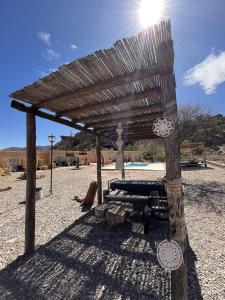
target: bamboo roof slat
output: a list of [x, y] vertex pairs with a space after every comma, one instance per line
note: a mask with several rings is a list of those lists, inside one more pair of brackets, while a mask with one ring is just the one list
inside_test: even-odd
[[67, 64], [62, 65], [57, 70], [20, 90], [16, 91], [9, 96], [15, 99], [26, 103], [36, 110], [44, 109], [54, 113], [55, 119], [65, 117], [73, 122], [77, 122], [83, 124], [84, 128], [92, 128], [98, 131], [103, 129], [115, 131], [118, 122], [122, 122], [123, 126], [130, 128], [129, 131], [136, 130], [135, 125], [144, 126], [152, 123], [152, 119], [163, 115], [163, 111], [161, 93], [158, 64], [156, 52], [160, 44], [165, 41], [171, 40], [171, 27], [169, 19], [147, 29], [134, 36], [128, 37], [118, 41], [110, 49], [103, 49]]

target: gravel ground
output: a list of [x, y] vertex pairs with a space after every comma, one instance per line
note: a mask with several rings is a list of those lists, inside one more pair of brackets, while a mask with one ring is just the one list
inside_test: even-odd
[[[96, 169], [93, 165], [77, 170], [73, 168], [58, 168], [53, 171], [54, 180], [53, 195], [49, 197], [49, 171], [38, 171], [46, 177], [37, 180], [37, 185], [43, 188], [45, 198], [37, 202], [36, 209], [36, 243], [39, 248], [35, 255], [30, 258], [20, 258], [1, 272], [0, 277], [2, 298], [16, 299], [18, 294], [20, 299], [29, 299], [25, 295], [31, 292], [35, 299], [39, 292], [39, 299], [53, 299], [62, 298], [67, 299], [76, 294], [76, 299], [137, 299], [162, 299], [168, 299], [168, 275], [156, 266], [155, 248], [158, 242], [163, 239], [164, 229], [158, 230], [159, 224], [155, 227], [156, 234], [151, 233], [148, 238], [142, 235], [142, 227], [136, 223], [126, 223], [115, 230], [103, 224], [96, 221], [90, 213], [82, 212], [78, 203], [72, 200], [74, 196], [84, 197], [90, 182], [96, 179]], [[185, 189], [185, 214], [190, 246], [188, 246], [190, 299], [225, 299], [225, 241], [224, 237], [225, 221], [225, 169], [214, 168], [183, 171], [183, 178]], [[24, 236], [24, 205], [19, 203], [25, 200], [25, 181], [16, 180], [19, 174], [14, 173], [11, 177], [0, 177], [0, 188], [11, 186], [11, 190], [0, 193], [0, 222], [1, 230], [0, 267], [4, 268], [19, 255], [23, 254]], [[163, 171], [131, 171], [126, 171], [126, 179], [154, 179], [164, 175]], [[121, 176], [118, 171], [103, 171], [103, 188], [107, 188], [107, 180]], [[146, 262], [146, 252], [152, 252], [152, 258]], [[147, 298], [146, 291], [152, 291], [152, 298]], [[52, 239], [66, 228], [69, 228], [54, 239]], [[137, 259], [132, 256], [138, 253]], [[136, 269], [141, 273], [134, 273]], [[36, 282], [32, 284], [32, 277]], [[63, 250], [64, 256], [60, 258]]]
[[103, 299], [170, 299], [170, 287], [169, 275], [159, 265], [156, 258], [156, 247], [161, 240], [165, 239], [166, 233], [165, 225], [155, 224], [153, 232], [147, 236], [142, 233], [142, 224], [135, 222], [127, 222], [119, 226], [113, 227], [109, 226], [106, 222], [96, 220], [92, 213], [91, 211], [74, 223], [62, 233], [52, 240], [46, 245], [39, 247], [35, 254], [28, 258], [22, 257], [0, 273], [0, 299]]

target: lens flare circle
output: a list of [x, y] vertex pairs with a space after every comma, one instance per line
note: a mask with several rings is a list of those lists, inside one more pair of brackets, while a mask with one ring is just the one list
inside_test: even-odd
[[143, 27], [147, 27], [151, 26], [156, 23], [160, 21], [160, 19], [162, 16], [164, 8], [164, 0], [142, 0], [139, 5], [139, 12], [138, 10], [140, 22], [141, 23]]

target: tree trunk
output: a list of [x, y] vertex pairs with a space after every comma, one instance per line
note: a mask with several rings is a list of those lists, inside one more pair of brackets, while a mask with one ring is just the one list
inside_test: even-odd
[[[175, 99], [175, 82], [173, 73], [161, 76], [161, 82], [163, 86], [164, 95], [166, 100], [165, 111], [168, 118], [174, 122], [175, 126], [174, 132], [169, 136], [164, 139], [165, 146], [166, 162], [167, 195], [169, 206], [169, 224], [170, 238], [178, 242], [182, 249], [184, 257], [184, 262], [178, 270], [172, 272], [171, 277], [172, 299], [177, 300], [183, 300], [187, 299], [187, 282], [185, 248], [186, 235], [184, 215], [184, 206], [182, 192], [181, 165], [180, 167], [180, 151], [179, 138], [177, 114], [177, 109], [174, 101], [170, 102], [170, 100]], [[173, 103], [173, 105], [169, 107], [169, 103]]]
[[160, 70], [160, 81], [162, 93], [162, 98], [165, 115], [170, 120], [174, 122], [175, 128], [172, 134], [165, 138], [164, 139], [166, 158], [166, 163], [167, 195], [169, 207], [169, 232], [170, 238], [176, 241], [180, 246], [183, 252], [184, 262], [178, 270], [172, 271], [171, 278], [171, 291], [173, 300], [184, 300], [188, 299], [187, 292], [187, 277], [186, 254], [185, 252], [186, 248], [186, 234], [184, 214], [184, 208], [182, 188], [180, 157], [179, 130], [178, 125], [178, 120], [176, 100], [175, 81], [175, 77], [173, 73], [173, 43], [169, 40], [159, 45], [157, 54]]

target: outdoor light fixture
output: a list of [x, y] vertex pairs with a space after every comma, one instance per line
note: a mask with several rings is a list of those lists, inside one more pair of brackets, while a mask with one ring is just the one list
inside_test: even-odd
[[50, 143], [54, 143], [56, 139], [56, 138], [57, 137], [52, 134], [48, 136], [48, 139]]
[[53, 144], [55, 141], [56, 140], [56, 136], [55, 136], [52, 134], [48, 136], [48, 139], [51, 145], [51, 157], [50, 166], [51, 172], [50, 187], [50, 194], [52, 194], [52, 173], [53, 161], [52, 163], [53, 155]]

